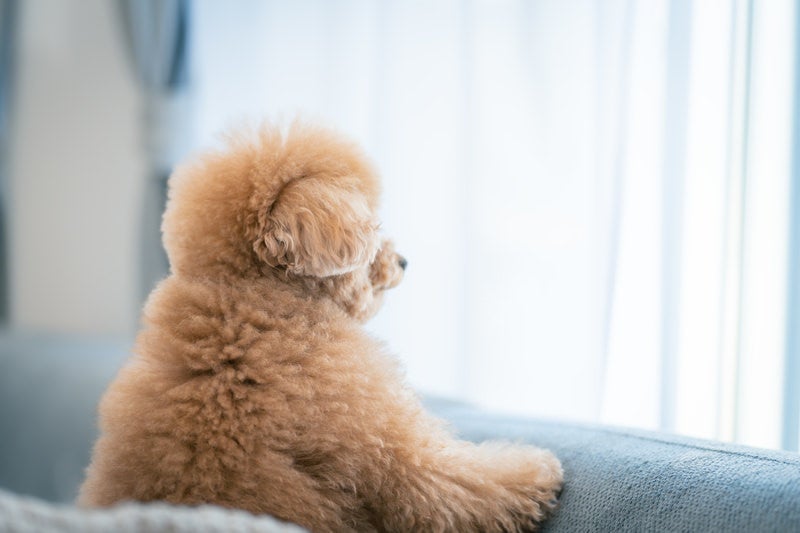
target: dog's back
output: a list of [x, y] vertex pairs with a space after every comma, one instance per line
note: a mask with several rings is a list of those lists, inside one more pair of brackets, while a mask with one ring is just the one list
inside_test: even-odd
[[[136, 353], [110, 386], [100, 405], [101, 435], [79, 499], [83, 505], [103, 506], [126, 500], [163, 500], [183, 504], [213, 503], [286, 517], [280, 498], [263, 498], [265, 493], [308, 488], [309, 494], [317, 493], [314, 471], [333, 462], [320, 456], [320, 443], [329, 449], [347, 445], [347, 437], [324, 433], [339, 412], [351, 409], [356, 401], [339, 381], [350, 370], [365, 377], [370, 373], [352, 368], [365, 362], [351, 355], [375, 349], [337, 310], [311, 305], [298, 296], [269, 284], [238, 286], [230, 281], [186, 280], [174, 276], [164, 281], [151, 297], [145, 312], [145, 328], [137, 340]], [[286, 474], [291, 471], [296, 479], [287, 485]], [[321, 514], [325, 512], [324, 502], [319, 502]], [[305, 463], [297, 470], [296, 462]]]

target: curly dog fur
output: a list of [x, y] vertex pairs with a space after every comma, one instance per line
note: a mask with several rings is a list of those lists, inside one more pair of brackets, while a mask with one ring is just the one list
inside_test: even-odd
[[144, 326], [137, 339], [134, 355], [105, 393], [100, 406], [100, 433], [79, 501], [86, 506], [107, 506], [123, 500], [160, 500], [184, 504], [210, 503], [273, 515], [317, 531], [516, 531], [536, 528], [554, 507], [563, 474], [552, 453], [529, 446], [488, 443], [478, 445], [453, 439], [440, 421], [426, 414], [382, 344], [364, 332], [360, 325], [376, 312], [385, 291], [401, 282], [405, 262], [379, 234], [376, 213], [380, 182], [359, 149], [326, 130], [296, 123], [285, 132], [270, 126], [230, 139], [224, 149], [208, 153], [177, 169], [170, 181], [170, 200], [162, 224], [172, 274], [153, 291], [144, 309]]

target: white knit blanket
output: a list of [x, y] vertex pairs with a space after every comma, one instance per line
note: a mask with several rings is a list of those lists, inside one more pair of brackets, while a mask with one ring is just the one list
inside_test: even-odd
[[254, 516], [248, 513], [211, 506], [189, 507], [173, 506], [161, 503], [144, 504], [126, 503], [109, 509], [95, 510], [85, 510], [70, 506], [55, 505], [0, 490], [0, 533], [105, 533], [109, 532], [122, 533], [146, 532], [195, 533], [301, 533], [306, 531], [295, 525], [285, 523], [268, 516]]

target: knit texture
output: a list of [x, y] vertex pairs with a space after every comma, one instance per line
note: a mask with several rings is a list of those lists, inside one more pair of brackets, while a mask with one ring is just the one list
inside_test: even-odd
[[84, 510], [73, 507], [54, 505], [22, 497], [0, 490], [0, 533], [129, 533], [152, 532], [190, 533], [301, 533], [305, 530], [297, 526], [284, 523], [267, 516], [254, 516], [247, 513], [210, 506], [203, 506], [194, 508], [172, 506], [165, 504], [123, 504], [106, 510]]

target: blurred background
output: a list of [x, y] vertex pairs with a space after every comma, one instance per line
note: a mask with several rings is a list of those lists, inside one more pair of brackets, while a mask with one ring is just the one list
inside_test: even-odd
[[[282, 1], [232, 0], [0, 0], [0, 201], [3, 229], [0, 293], [5, 337], [58, 348], [60, 338], [130, 347], [146, 293], [168, 272], [158, 232], [167, 178], [173, 165], [197, 150], [219, 144], [219, 132], [265, 119], [287, 122], [298, 115], [334, 127], [358, 141], [373, 158], [384, 179], [383, 222], [410, 264], [405, 279], [369, 326], [403, 360], [410, 383], [419, 390], [517, 414], [646, 428], [797, 451], [800, 432], [800, 155], [799, 12], [790, 0], [592, 0]], [[36, 364], [37, 346], [15, 343], [29, 364]], [[3, 370], [10, 381], [17, 367], [8, 363]]]

